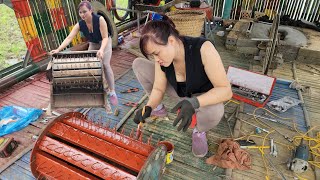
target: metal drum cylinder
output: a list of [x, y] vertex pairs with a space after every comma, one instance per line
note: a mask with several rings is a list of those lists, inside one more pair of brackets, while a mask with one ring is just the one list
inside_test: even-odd
[[71, 52], [63, 53], [59, 53], [54, 55], [52, 61], [52, 77], [53, 75], [51, 90], [51, 107], [55, 108], [64, 107], [105, 107], [111, 111], [111, 109], [106, 97], [106, 92], [103, 90], [106, 88], [103, 82], [105, 81], [104, 76], [103, 66], [100, 60], [96, 56], [96, 51], [73, 51]]
[[[92, 121], [82, 114], [77, 112], [72, 112], [61, 115], [49, 124], [39, 137], [32, 152], [30, 162], [32, 174], [38, 179], [100, 179], [136, 179], [137, 175], [145, 177], [153, 171], [157, 171], [157, 177], [161, 175], [165, 162], [166, 149], [164, 145], [155, 149], [150, 143], [144, 143], [131, 137], [115, 131], [115, 129], [110, 129], [107, 124]], [[150, 170], [146, 167], [151, 163], [157, 165]], [[140, 171], [144, 174], [139, 175]]]

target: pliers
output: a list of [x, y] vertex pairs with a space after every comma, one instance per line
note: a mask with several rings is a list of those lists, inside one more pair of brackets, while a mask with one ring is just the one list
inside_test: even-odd
[[127, 102], [123, 104], [123, 105], [131, 107], [136, 107], [140, 104], [133, 102]]
[[130, 88], [124, 91], [119, 92], [121, 93], [127, 93], [138, 92], [139, 90], [139, 88]]

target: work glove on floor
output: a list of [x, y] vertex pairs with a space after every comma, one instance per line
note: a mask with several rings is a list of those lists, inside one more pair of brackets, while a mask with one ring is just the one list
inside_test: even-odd
[[176, 126], [181, 120], [181, 122], [177, 129], [179, 132], [182, 128], [184, 132], [187, 130], [190, 125], [192, 121], [192, 117], [195, 112], [195, 109], [199, 108], [199, 102], [197, 98], [195, 97], [191, 98], [187, 98], [179, 102], [171, 111], [172, 113], [176, 113], [178, 110], [178, 114], [176, 119], [174, 120], [173, 125], [174, 126]]
[[[145, 123], [145, 119], [149, 117], [150, 117], [152, 110], [153, 109], [149, 106], [144, 106], [144, 107], [140, 109], [136, 111], [134, 119], [133, 119], [136, 124], [139, 124], [140, 122]], [[144, 112], [145, 111], [143, 114], [143, 108], [145, 109]]]

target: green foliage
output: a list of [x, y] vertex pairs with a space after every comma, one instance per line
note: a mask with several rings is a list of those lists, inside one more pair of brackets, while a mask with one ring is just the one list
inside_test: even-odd
[[22, 35], [19, 25], [13, 10], [11, 9], [7, 6], [3, 4], [0, 4], [0, 58], [0, 70], [9, 66], [8, 60], [12, 59], [16, 59], [21, 60], [21, 58], [25, 53], [27, 48]]
[[[116, 7], [121, 8], [128, 8], [128, 1], [130, 0], [117, 0], [115, 1], [116, 3]], [[122, 10], [121, 10], [117, 10], [118, 14], [121, 16], [122, 16], [127, 12]], [[119, 22], [116, 18], [115, 20], [115, 23]]]

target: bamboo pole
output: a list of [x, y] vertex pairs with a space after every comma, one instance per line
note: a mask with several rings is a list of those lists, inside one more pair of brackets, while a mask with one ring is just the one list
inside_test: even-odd
[[34, 3], [33, 8], [34, 6], [34, 11], [37, 12], [36, 15], [37, 17], [40, 21], [42, 26], [43, 32], [43, 34], [42, 34], [45, 38], [46, 39], [46, 43], [48, 43], [48, 47], [47, 45], [48, 49], [46, 50], [50, 50], [53, 48], [50, 46], [49, 39], [48, 41], [47, 36], [43, 21], [42, 16], [41, 18], [41, 13], [39, 9], [36, 1], [32, 2]]
[[293, 16], [295, 8], [297, 5], [297, 0], [294, 0], [293, 3], [293, 5], [291, 9], [290, 10], [290, 18], [293, 19]]
[[[75, 6], [74, 1], [70, 1], [73, 3], [71, 3], [73, 10], [74, 13], [77, 13], [78, 11], [76, 7]], [[77, 14], [75, 14], [75, 19], [77, 23], [79, 20]]]
[[[57, 15], [58, 15], [60, 20], [61, 20], [63, 31], [66, 38], [68, 36], [68, 32], [67, 34], [66, 30], [63, 19], [62, 15], [60, 13], [60, 9], [64, 9], [62, 7], [61, 0], [59, 4], [59, 0], [55, 1], [57, 0], [52, 1], [54, 2], [54, 6], [55, 6], [57, 11]], [[65, 39], [62, 39], [62, 43], [64, 40]]]
[[70, 16], [70, 20], [73, 25], [75, 25], [74, 18], [73, 20], [73, 15], [70, 9], [70, 7], [69, 0], [66, 0], [67, 6], [68, 11]]
[[236, 3], [236, 0], [233, 0], [232, 4], [232, 8], [233, 10], [231, 14], [231, 17], [234, 21], [235, 19], [235, 14], [234, 16], [235, 13], [236, 6], [235, 8], [236, 4], [235, 6]]
[[273, 19], [273, 14], [276, 2], [274, 1], [273, 0], [271, 5], [270, 3], [271, 7], [269, 20]]
[[315, 21], [319, 22], [320, 18], [319, 20], [320, 14], [320, 7], [319, 7], [317, 12], [318, 14], [315, 20]]
[[265, 1], [264, 0], [260, 0], [260, 10], [258, 11], [263, 12], [264, 12], [264, 8], [263, 10]]
[[279, 12], [281, 0], [279, 0], [277, 1], [277, 5], [276, 8], [277, 6], [276, 13], [277, 14], [281, 14]]
[[306, 0], [303, 0], [302, 7], [301, 9], [300, 7], [300, 14], [299, 12], [298, 20], [301, 20], [302, 14], [304, 11], [304, 9], [306, 4]]
[[305, 18], [308, 22], [310, 19], [310, 13], [312, 8], [314, 4], [314, 0], [311, 0], [311, 2], [307, 13], [307, 17]]
[[284, 0], [281, 0], [280, 2], [280, 6], [279, 4], [280, 8], [278, 12], [280, 16], [280, 18], [283, 13], [282, 10], [283, 12]]
[[[54, 42], [56, 47], [54, 48], [56, 48], [60, 45], [57, 43], [59, 43], [56, 36], [55, 30], [52, 23], [53, 23], [53, 20], [50, 20], [49, 25], [52, 30], [53, 38], [54, 38]], [[37, 2], [41, 2], [39, 3], [45, 6], [42, 7], [44, 7], [44, 11], [48, 18], [48, 20], [53, 18], [51, 16], [50, 9], [48, 14], [46, 6], [46, 4], [42, 4], [42, 0], [38, 0], [40, 1], [36, 1], [36, 4], [38, 11], [39, 9], [38, 4]], [[50, 17], [49, 15], [50, 12]]]
[[[29, 2], [29, 0], [27, 0], [27, 4], [30, 11], [30, 16], [31, 14], [34, 24], [35, 22], [35, 21], [33, 17], [33, 12], [32, 14], [31, 8]], [[41, 38], [39, 35], [39, 33], [36, 27], [34, 28], [36, 29], [34, 29], [37, 34], [40, 40]], [[42, 44], [41, 40], [40, 42], [40, 46], [43, 50], [45, 45], [46, 44]], [[40, 30], [41, 32], [41, 27]], [[44, 40], [43, 41], [44, 43]]]
[[[41, 16], [39, 18], [39, 12], [36, 11], [36, 9], [33, 9], [35, 12], [35, 14], [34, 14], [36, 17], [40, 22], [39, 27], [41, 35], [42, 33], [42, 37], [44, 44], [45, 45], [42, 45], [41, 41], [40, 40], [40, 44], [43, 49], [43, 47], [44, 46], [45, 51], [47, 51], [51, 48], [46, 45], [50, 44], [48, 42], [48, 40], [45, 35], [46, 35], [44, 31], [45, 31]], [[32, 10], [31, 6], [30, 5], [31, 1], [27, 0], [28, 6], [30, 10], [32, 16], [33, 16], [32, 14]], [[38, 32], [37, 33], [39, 37], [40, 38], [41, 38]], [[35, 8], [35, 4], [33, 7]]]
[[223, 0], [222, 10], [221, 15], [221, 17], [223, 17], [225, 6], [226, 0]]
[[311, 0], [307, 0], [307, 5], [304, 12], [304, 15], [303, 19], [307, 20], [308, 15], [308, 11], [311, 5]]
[[246, 4], [246, 8], [245, 8], [248, 12], [249, 8], [250, 0], [247, 0]]
[[314, 10], [312, 16], [311, 22], [314, 22], [317, 15], [318, 12], [319, 14], [319, 10], [320, 2], [318, 1], [317, 0], [317, 5], [316, 5]]
[[297, 3], [294, 9], [293, 18], [295, 21], [297, 16], [298, 10], [299, 6], [300, 8], [300, 3], [303, 1], [300, 0], [298, 1], [297, 2]]
[[289, 5], [287, 7], [286, 5], [285, 15], [289, 15], [289, 12], [290, 8], [292, 5], [293, 0], [287, 0], [289, 1]]

